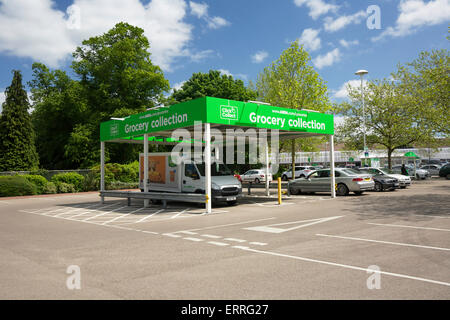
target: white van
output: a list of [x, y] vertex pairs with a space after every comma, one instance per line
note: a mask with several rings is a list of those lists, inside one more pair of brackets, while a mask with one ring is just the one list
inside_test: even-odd
[[[174, 160], [171, 153], [149, 153], [148, 158], [148, 175], [149, 179], [148, 184], [148, 188], [149, 192], [155, 191], [160, 192], [205, 193], [205, 164], [189, 159], [178, 157]], [[221, 201], [230, 204], [235, 204], [238, 198], [242, 196], [242, 186], [225, 164], [216, 162], [211, 163], [211, 196], [213, 202]], [[143, 182], [144, 170], [144, 154], [140, 154], [140, 165], [139, 178], [141, 192], [144, 188]]]

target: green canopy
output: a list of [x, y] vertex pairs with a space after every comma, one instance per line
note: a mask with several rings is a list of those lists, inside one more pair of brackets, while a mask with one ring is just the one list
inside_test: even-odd
[[420, 158], [420, 157], [413, 152], [408, 152], [404, 154], [405, 157]]

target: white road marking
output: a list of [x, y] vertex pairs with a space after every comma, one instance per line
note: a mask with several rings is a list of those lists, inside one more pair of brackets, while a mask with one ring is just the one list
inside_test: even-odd
[[[83, 215], [89, 213], [95, 212], [95, 210], [101, 210], [112, 206], [118, 204], [118, 202], [111, 204], [107, 206], [100, 207], [98, 208], [90, 209], [87, 211], [68, 217], [68, 219], [71, 219], [75, 217]], [[81, 210], [87, 208], [80, 208]], [[92, 207], [95, 205], [91, 206]]]
[[[259, 250], [255, 249], [251, 249], [247, 247], [241, 247], [235, 246], [233, 247], [250, 252], [281, 257], [310, 262], [328, 265], [332, 266], [361, 271], [367, 274], [367, 268], [349, 265], [320, 260], [313, 259], [297, 256], [268, 251]], [[442, 285], [450, 287], [450, 283], [448, 282], [440, 281], [424, 278], [402, 274], [383, 271], [379, 271], [380, 274], [401, 278], [425, 282]]]
[[273, 219], [275, 219], [275, 217], [270, 217], [272, 218], [268, 218], [253, 220], [236, 223], [226, 224], [214, 226], [212, 226], [201, 228], [185, 230], [188, 231], [196, 231], [209, 229], [218, 228], [224, 227], [237, 225], [250, 223], [255, 222], [263, 221]]
[[207, 243], [219, 246], [228, 246], [229, 244], [222, 242], [212, 241], [210, 241]]
[[249, 249], [249, 247], [245, 246], [233, 246], [231, 247], [243, 250]]
[[[281, 233], [309, 226], [320, 223], [330, 221], [339, 218], [343, 216], [334, 216], [332, 217], [323, 218], [304, 220], [296, 221], [284, 223], [268, 225], [266, 226], [260, 226], [244, 228], [246, 230], [257, 231], [261, 232], [274, 233]], [[293, 224], [300, 224], [300, 225], [286, 229], [274, 227], [276, 226], [291, 225]]]
[[96, 219], [95, 218], [109, 214], [122, 209], [127, 207], [128, 206], [124, 206], [117, 208], [110, 211], [105, 212], [94, 216], [92, 216], [82, 220], [83, 221], [88, 221], [92, 219]]
[[170, 233], [163, 233], [162, 235], [175, 238], [179, 238], [182, 236], [174, 234]]
[[160, 234], [157, 232], [143, 230], [141, 230], [141, 232], [151, 234]]
[[250, 242], [250, 244], [256, 245], [263, 246], [267, 245], [267, 243], [257, 242]]
[[128, 213], [114, 218], [103, 223], [102, 224], [104, 225], [111, 222], [115, 221], [124, 217], [129, 216], [129, 215], [142, 210], [147, 208], [143, 207], [138, 209], [137, 209]]
[[171, 217], [172, 219], [175, 218], [191, 209], [192, 208], [189, 208], [185, 209], [175, 215]]
[[187, 237], [183, 238], [183, 239], [191, 241], [198, 242], [203, 241], [203, 239], [190, 237]]
[[185, 233], [183, 234], [193, 235], [198, 234], [196, 232], [186, 231], [179, 231], [179, 233]]
[[420, 248], [431, 249], [437, 250], [450, 251], [450, 249], [448, 248], [437, 247], [420, 245], [403, 243], [394, 242], [377, 240], [350, 237], [321, 234], [315, 234], [318, 236], [336, 238], [350, 240], [362, 241], [378, 243], [395, 245], [402, 246], [416, 247]]
[[159, 209], [161, 210], [156, 211], [153, 213], [146, 216], [135, 222], [135, 223], [139, 223], [144, 221], [156, 214], [160, 213], [161, 212], [165, 210], [163, 209]]
[[410, 226], [404, 225], [388, 224], [372, 223], [368, 223], [368, 224], [381, 226], [398, 227], [408, 228], [421, 229], [428, 230], [443, 231], [450, 232], [450, 229], [434, 228], [430, 227], [426, 227]]
[[233, 238], [226, 238], [223, 240], [227, 241], [238, 242], [243, 243], [241, 242], [246, 242], [246, 240]]
[[213, 235], [207, 234], [202, 234], [204, 235], [200, 235], [207, 238], [218, 239], [222, 238], [222, 236]]

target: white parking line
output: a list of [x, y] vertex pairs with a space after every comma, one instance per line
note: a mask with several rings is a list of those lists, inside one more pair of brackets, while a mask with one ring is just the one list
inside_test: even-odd
[[[89, 209], [88, 211], [82, 212], [79, 214], [77, 214], [66, 218], [70, 219], [90, 213], [95, 212], [95, 210], [102, 210], [117, 204], [120, 202], [116, 202], [116, 203], [111, 204], [107, 206], [99, 207], [100, 208]], [[87, 208], [80, 208], [81, 210]], [[92, 207], [95, 205], [91, 206]]]
[[210, 241], [207, 243], [219, 246], [228, 246], [229, 244], [222, 242], [212, 241]]
[[198, 234], [196, 232], [186, 231], [179, 231], [179, 233], [185, 233], [183, 234], [193, 235]]
[[176, 218], [180, 215], [186, 212], [192, 208], [188, 208], [184, 210], [183, 210], [177, 214], [171, 217], [172, 219], [175, 218]]
[[246, 224], [254, 222], [256, 222], [268, 220], [275, 219], [275, 217], [269, 217], [271, 218], [266, 218], [262, 219], [252, 220], [236, 223], [227, 224], [212, 226], [201, 228], [191, 229], [185, 231], [195, 231], [211, 229], [237, 225]]
[[429, 227], [408, 226], [406, 225], [388, 224], [372, 223], [368, 223], [368, 224], [381, 226], [398, 227], [408, 228], [421, 229], [428, 230], [443, 231], [450, 232], [450, 229], [435, 228]]
[[[235, 246], [233, 247], [250, 252], [281, 257], [310, 262], [328, 265], [332, 266], [361, 271], [367, 274], [368, 269], [366, 268], [356, 266], [348, 265], [326, 261], [307, 258], [298, 256], [294, 256], [275, 252], [259, 250], [255, 249], [251, 249], [247, 247], [241, 247]], [[383, 271], [376, 271], [382, 274], [387, 275], [395, 277], [402, 278], [419, 281], [442, 285], [450, 287], [450, 283], [448, 282], [440, 281], [424, 278], [402, 274]]]
[[448, 248], [437, 247], [420, 245], [403, 243], [394, 242], [377, 240], [350, 237], [321, 234], [315, 234], [318, 236], [326, 237], [343, 239], [350, 240], [361, 241], [378, 243], [395, 245], [402, 246], [416, 247], [421, 248], [439, 250], [446, 251], [450, 251], [450, 249]]
[[117, 208], [110, 211], [105, 212], [94, 216], [92, 216], [82, 220], [83, 221], [88, 221], [92, 219], [94, 219], [98, 217], [103, 216], [107, 214], [112, 213], [119, 210], [127, 207], [128, 206], [124, 206]]
[[250, 242], [250, 244], [256, 245], [263, 246], [267, 245], [267, 243], [257, 242]]
[[147, 208], [143, 207], [138, 209], [137, 209], [128, 213], [114, 218], [103, 223], [101, 224], [106, 225], [108, 223], [112, 222], [127, 216], [136, 212], [138, 212]]
[[138, 223], [142, 222], [144, 221], [156, 214], [160, 213], [161, 212], [165, 210], [163, 209], [161, 209], [157, 211], [142, 218], [135, 222]]
[[223, 240], [227, 241], [238, 242], [243, 243], [241, 242], [246, 242], [246, 240], [233, 238], [226, 238]]
[[174, 234], [170, 233], [163, 233], [162, 235], [175, 238], [179, 238], [182, 236]]
[[222, 238], [222, 236], [213, 235], [207, 234], [202, 234], [204, 235], [200, 235], [207, 238], [218, 239]]
[[183, 239], [191, 241], [198, 242], [203, 241], [203, 239], [190, 237], [187, 237], [183, 238]]

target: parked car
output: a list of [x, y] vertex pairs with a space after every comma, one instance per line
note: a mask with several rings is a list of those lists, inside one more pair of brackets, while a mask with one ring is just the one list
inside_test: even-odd
[[425, 170], [429, 172], [431, 176], [437, 176], [439, 175], [439, 171], [441, 168], [441, 166], [437, 164], [430, 164], [422, 166], [419, 168]]
[[[266, 174], [265, 169], [251, 169], [253, 170], [249, 170], [242, 175], [240, 177], [242, 182], [252, 182], [258, 184], [266, 181]], [[269, 182], [272, 181], [272, 175], [270, 172], [268, 176], [269, 178]]]
[[442, 167], [441, 168], [439, 172], [439, 176], [441, 177], [445, 177], [450, 180], [450, 163], [448, 164], [447, 164]]
[[399, 180], [395, 178], [385, 174], [381, 171], [380, 170], [376, 170], [376, 168], [361, 168], [356, 171], [358, 171], [362, 173], [366, 173], [372, 175], [372, 179], [374, 180], [375, 184], [374, 189], [375, 187], [375, 191], [394, 190], [400, 187], [399, 182]]
[[[426, 170], [421, 169], [417, 168], [414, 170], [414, 167], [414, 166], [407, 164], [409, 165], [405, 165], [406, 168], [410, 177], [414, 177], [417, 179], [425, 179], [429, 177], [430, 177], [430, 173]], [[402, 165], [396, 165], [392, 167], [392, 170], [393, 172], [401, 174], [401, 169]], [[415, 175], [414, 172], [415, 171], [415, 172]]]
[[365, 167], [361, 168], [359, 168], [360, 171], [369, 173], [373, 175], [378, 175], [397, 179], [399, 183], [399, 187], [403, 189], [411, 185], [411, 178], [408, 176], [403, 175], [395, 173], [393, 171], [386, 168]]
[[[311, 166], [296, 166], [295, 169], [295, 178], [305, 177], [310, 174], [310, 172], [318, 169], [317, 167]], [[292, 170], [288, 170], [284, 172], [283, 172], [281, 176], [282, 180], [286, 181], [287, 180], [292, 178]]]
[[[335, 172], [336, 194], [340, 196], [348, 195], [349, 191], [359, 195], [368, 190], [374, 190], [375, 184], [370, 174], [362, 174], [352, 169], [344, 168], [336, 168]], [[314, 171], [305, 178], [299, 178], [288, 182], [288, 187], [291, 194], [297, 194], [305, 192], [329, 192], [331, 182], [330, 173], [330, 169], [322, 169], [320, 170]]]

